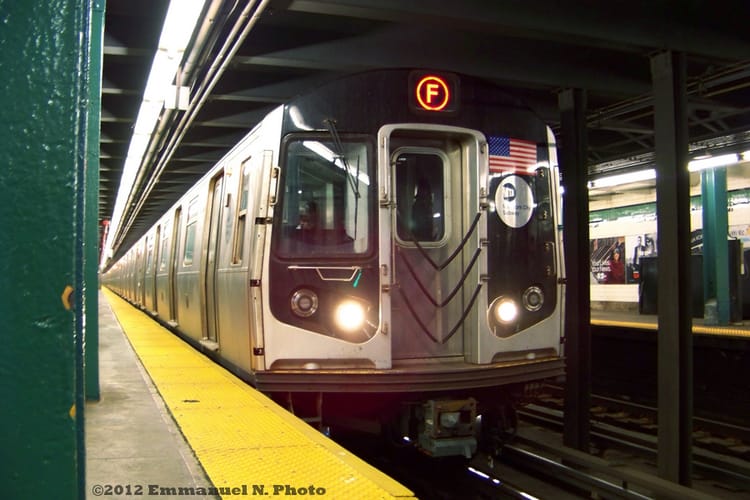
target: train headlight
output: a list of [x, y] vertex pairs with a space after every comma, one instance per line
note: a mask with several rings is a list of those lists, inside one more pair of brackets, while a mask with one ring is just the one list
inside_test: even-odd
[[362, 328], [365, 323], [365, 310], [362, 304], [353, 300], [345, 300], [336, 307], [334, 315], [335, 322], [337, 326], [346, 332], [354, 332]]
[[518, 307], [515, 301], [506, 297], [499, 297], [493, 302], [490, 308], [491, 312], [499, 323], [504, 324], [509, 324], [515, 321], [518, 315]]
[[294, 314], [300, 317], [305, 318], [312, 316], [318, 309], [318, 297], [316, 293], [307, 289], [300, 289], [294, 293], [291, 299], [291, 308]]
[[531, 286], [525, 290], [522, 296], [522, 302], [525, 309], [531, 312], [539, 311], [542, 307], [544, 302], [544, 294], [541, 288], [537, 286]]

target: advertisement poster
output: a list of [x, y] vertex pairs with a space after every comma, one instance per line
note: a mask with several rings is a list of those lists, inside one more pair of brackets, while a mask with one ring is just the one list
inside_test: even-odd
[[591, 282], [598, 284], [616, 284], [637, 283], [640, 276], [641, 257], [656, 256], [656, 238], [654, 232], [641, 235], [609, 237], [605, 238], [591, 239], [590, 244], [591, 270]]

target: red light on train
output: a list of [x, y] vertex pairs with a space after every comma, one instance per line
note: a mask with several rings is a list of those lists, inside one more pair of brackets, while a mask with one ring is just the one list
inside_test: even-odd
[[426, 75], [417, 83], [416, 90], [416, 97], [417, 101], [422, 108], [428, 111], [440, 111], [444, 109], [450, 101], [451, 93], [448, 85], [445, 80], [438, 76], [432, 75]]
[[409, 99], [411, 109], [418, 113], [450, 113], [458, 110], [459, 94], [459, 80], [457, 76], [452, 74], [422, 71], [413, 71], [409, 76]]

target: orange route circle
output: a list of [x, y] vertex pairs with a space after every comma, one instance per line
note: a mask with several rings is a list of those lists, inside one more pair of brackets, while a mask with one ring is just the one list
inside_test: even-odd
[[[421, 107], [426, 110], [435, 111], [440, 111], [446, 107], [450, 98], [450, 91], [447, 84], [443, 79], [436, 76], [426, 76], [419, 81], [416, 87], [416, 97]], [[433, 97], [439, 98], [442, 93], [442, 100], [435, 104], [431, 102]], [[423, 91], [426, 95], [427, 101], [422, 97]]]

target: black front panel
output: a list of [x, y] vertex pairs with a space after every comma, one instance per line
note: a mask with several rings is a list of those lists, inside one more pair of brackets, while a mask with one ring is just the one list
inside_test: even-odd
[[544, 301], [539, 311], [530, 311], [523, 309], [519, 322], [505, 326], [508, 331], [496, 332], [503, 337], [524, 329], [540, 321], [550, 315], [556, 307], [557, 300], [556, 293], [557, 271], [555, 266], [556, 250], [554, 246], [556, 230], [552, 211], [554, 206], [550, 191], [549, 169], [539, 168], [534, 175], [509, 174], [491, 177], [489, 197], [492, 209], [488, 215], [488, 267], [490, 278], [488, 285], [488, 295], [490, 299], [501, 296], [510, 297], [518, 304], [523, 304], [523, 292], [534, 285], [542, 290]]
[[[358, 132], [375, 135], [383, 125], [397, 123], [423, 123], [440, 124], [480, 130], [486, 134], [522, 138], [541, 144], [547, 141], [546, 126], [530, 108], [497, 86], [476, 78], [466, 76], [454, 77], [457, 83], [451, 87], [454, 94], [447, 109], [429, 112], [414, 105], [417, 90], [414, 75], [422, 74], [406, 70], [378, 70], [349, 76], [333, 81], [309, 94], [298, 97], [286, 106], [283, 128], [283, 134], [296, 131], [327, 130], [326, 120], [334, 120], [339, 132]], [[427, 94], [433, 96], [433, 101], [439, 107], [441, 94]]]
[[[279, 198], [275, 208], [269, 279], [270, 304], [273, 314], [282, 322], [318, 333], [354, 342], [365, 342], [377, 329], [379, 314], [378, 291], [376, 211], [376, 178], [374, 141], [363, 135], [340, 134], [335, 130], [329, 133], [289, 134], [283, 141], [282, 148]], [[366, 324], [352, 332], [341, 329], [335, 318], [338, 307], [349, 301], [359, 304], [366, 313]]]

